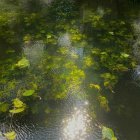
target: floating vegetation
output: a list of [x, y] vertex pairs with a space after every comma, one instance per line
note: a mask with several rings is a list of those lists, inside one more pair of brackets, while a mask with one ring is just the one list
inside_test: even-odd
[[13, 109], [9, 111], [10, 113], [15, 114], [20, 113], [24, 111], [26, 106], [20, 99], [17, 98], [13, 100]]
[[33, 90], [27, 90], [21, 95], [26, 96], [31, 96], [36, 92]]
[[[94, 9], [86, 8], [87, 5], [79, 6], [75, 0], [55, 0], [51, 2], [43, 0], [38, 1], [26, 0], [25, 2], [6, 0], [5, 5], [14, 6], [13, 12], [9, 7], [0, 11], [0, 39], [3, 43], [8, 44], [7, 48], [2, 46], [4, 51], [4, 55], [0, 52], [1, 61], [0, 62], [0, 82], [1, 86], [0, 93], [0, 114], [12, 117], [29, 114], [34, 116], [43, 112], [43, 113], [48, 115], [53, 111], [49, 105], [50, 102], [57, 103], [64, 101], [72, 97], [76, 98], [79, 94], [82, 99], [82, 97], [93, 96], [97, 103], [93, 110], [98, 106], [108, 113], [111, 109], [110, 104], [111, 96], [114, 96], [114, 89], [121, 77], [130, 71], [135, 70], [138, 63], [133, 54], [133, 42], [135, 37], [133, 33], [133, 27], [131, 22], [124, 18], [119, 18], [113, 15], [113, 10], [106, 8], [98, 7]], [[110, 128], [104, 127], [102, 129], [103, 140], [117, 140], [113, 132]], [[14, 131], [3, 134], [8, 140], [12, 140], [16, 139], [16, 133]], [[134, 46], [140, 45], [137, 42]], [[47, 103], [42, 107], [43, 102]], [[3, 2], [0, 2], [0, 8]], [[86, 91], [86, 95], [82, 93]], [[136, 72], [139, 72], [138, 67]], [[137, 48], [135, 52], [137, 55]]]
[[16, 138], [16, 133], [13, 131], [9, 132], [8, 132], [4, 134], [5, 138], [8, 140], [15, 140]]
[[114, 134], [113, 130], [110, 128], [106, 128], [108, 127], [103, 126], [102, 131], [102, 139], [105, 140], [117, 140], [117, 139]]
[[29, 67], [30, 65], [29, 61], [24, 57], [25, 58], [23, 58], [16, 63], [18, 64], [15, 64], [15, 67], [21, 69]]

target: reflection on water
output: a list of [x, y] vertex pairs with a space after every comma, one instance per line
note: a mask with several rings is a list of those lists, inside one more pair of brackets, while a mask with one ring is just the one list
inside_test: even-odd
[[55, 108], [59, 110], [57, 110], [53, 112], [48, 116], [46, 115], [44, 119], [40, 118], [42, 117], [41, 113], [35, 121], [33, 116], [31, 119], [27, 116], [28, 117], [27, 121], [21, 119], [21, 121], [15, 120], [9, 123], [9, 120], [1, 122], [0, 124], [0, 128], [2, 132], [6, 132], [8, 130], [14, 130], [17, 134], [17, 140], [101, 140], [101, 131], [97, 125], [96, 124], [96, 120], [95, 123], [89, 114], [89, 105], [88, 101], [70, 98], [64, 102], [62, 102], [62, 106], [58, 107]]
[[66, 34], [61, 35], [58, 40], [58, 45], [63, 46], [65, 46], [70, 47], [71, 45], [70, 35], [68, 33], [64, 33]]
[[[88, 131], [90, 124], [91, 119], [89, 115], [88, 114], [87, 110], [84, 108], [77, 108], [75, 107], [73, 112], [72, 115], [69, 116], [69, 118], [63, 120], [64, 126], [63, 131], [64, 139], [67, 140], [78, 140], [76, 139], [82, 140], [86, 140], [84, 139], [88, 138]], [[84, 103], [87, 105], [87, 102]]]
[[[90, 123], [91, 119], [88, 113], [87, 109], [88, 101], [83, 102], [79, 104], [78, 100], [77, 100], [75, 105], [79, 105], [73, 108], [73, 110], [71, 110], [70, 115], [65, 118], [64, 118], [62, 122], [63, 122], [62, 127], [63, 125], [62, 132], [62, 138], [59, 139], [62, 140], [60, 139], [64, 140], [84, 140], [88, 138], [88, 130], [90, 127]], [[67, 53], [69, 57], [66, 59], [71, 59], [71, 61], [74, 61], [73, 57], [74, 58], [83, 57], [83, 48], [79, 48], [73, 47], [71, 41], [71, 37], [69, 33], [65, 33], [59, 37], [58, 43], [61, 47], [65, 46], [68, 50], [68, 53]], [[69, 92], [76, 93], [76, 95], [79, 91], [76, 89], [75, 88], [73, 84], [72, 87], [72, 91]], [[83, 88], [79, 90], [84, 94], [83, 91], [84, 90]]]
[[24, 48], [23, 49], [24, 54], [30, 62], [31, 65], [37, 64], [41, 59], [43, 56], [45, 45], [43, 42], [44, 41], [36, 41], [36, 42], [28, 44], [25, 44]]

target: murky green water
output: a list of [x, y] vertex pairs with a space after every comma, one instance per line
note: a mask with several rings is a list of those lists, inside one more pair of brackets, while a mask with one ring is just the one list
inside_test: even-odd
[[[76, 1], [73, 7], [73, 3], [63, 3], [55, 4], [48, 10], [47, 21], [42, 20], [42, 17], [36, 17], [33, 13], [31, 19], [27, 16], [30, 12], [26, 15], [25, 22], [20, 29], [24, 31], [18, 34], [20, 42], [13, 45], [6, 45], [5, 41], [1, 40], [0, 51], [0, 102], [9, 104], [9, 109], [12, 110], [12, 105], [11, 100], [18, 98], [26, 103], [26, 110], [24, 113], [11, 115], [3, 107], [0, 111], [0, 130], [3, 133], [13, 130], [17, 133], [17, 140], [102, 140], [102, 125], [113, 129], [118, 140], [140, 140], [140, 101], [139, 67], [135, 70], [128, 70], [127, 73], [125, 67], [121, 68], [125, 71], [119, 77], [118, 83], [113, 79], [112, 84], [113, 88], [109, 86], [107, 90], [104, 86], [101, 90], [97, 86], [95, 90], [89, 86], [94, 83], [104, 85], [100, 74], [109, 69], [113, 65], [118, 66], [112, 62], [108, 63], [111, 58], [118, 59], [111, 50], [116, 46], [115, 53], [119, 54], [125, 47], [125, 51], [132, 52], [139, 61], [139, 56], [140, 12], [140, 3], [137, 1], [121, 1], [117, 0], [107, 1], [82, 1]], [[103, 56], [99, 66], [96, 62], [99, 59], [92, 60], [92, 56], [98, 46], [102, 51]], [[100, 104], [97, 99], [101, 100], [101, 96], [97, 97], [100, 91], [109, 101], [109, 104]], [[32, 90], [36, 92], [31, 96], [30, 95], [22, 96], [24, 90]], [[128, 54], [119, 56], [124, 57], [124, 61], [117, 60], [129, 67], [127, 60]], [[44, 8], [41, 12], [44, 17], [45, 14], [45, 7], [49, 3], [43, 0]], [[28, 11], [36, 12], [36, 6], [35, 2], [33, 9], [24, 8]], [[24, 69], [25, 64], [21, 65], [22, 59], [30, 64]], [[108, 51], [109, 56], [104, 55], [104, 51]], [[39, 25], [43, 25], [43, 29], [39, 29]], [[33, 21], [38, 21], [37, 26]], [[0, 139], [5, 140], [1, 135]], [[48, 25], [44, 26], [44, 22], [46, 25], [48, 21]], [[23, 36], [23, 42], [22, 40], [20, 36]], [[3, 37], [0, 33], [1, 39]], [[45, 31], [47, 29], [47, 35]], [[113, 83], [115, 81], [115, 87]], [[131, 51], [128, 49], [130, 47]]]

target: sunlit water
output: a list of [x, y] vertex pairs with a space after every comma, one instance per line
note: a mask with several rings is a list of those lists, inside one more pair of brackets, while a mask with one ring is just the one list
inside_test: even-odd
[[[77, 88], [73, 87], [71, 87], [68, 93], [70, 97], [63, 102], [62, 102], [60, 107], [55, 107], [56, 109], [61, 110], [59, 112], [55, 111], [57, 112], [52, 113], [48, 116], [46, 116], [46, 120], [43, 120], [43, 122], [39, 122], [42, 116], [40, 114], [40, 119], [38, 118], [34, 123], [34, 119], [32, 117], [26, 122], [23, 121], [24, 123], [14, 120], [9, 120], [9, 118], [6, 118], [1, 122], [0, 127], [2, 132], [4, 133], [8, 131], [13, 130], [17, 133], [17, 140], [71, 140], [84, 140], [93, 139], [97, 140], [101, 138], [101, 131], [100, 126], [98, 126], [89, 113], [89, 104], [88, 100], [84, 99], [85, 98], [80, 99], [81, 97], [79, 96], [84, 96], [86, 95], [85, 91], [85, 87], [80, 86], [82, 87]], [[23, 51], [24, 54], [28, 59], [30, 63], [30, 69], [34, 68], [35, 70], [37, 65], [37, 64], [41, 62], [45, 49], [45, 47], [42, 41], [38, 41], [28, 45], [28, 44], [24, 46]], [[82, 59], [83, 55], [83, 48], [78, 47], [78, 48], [71, 45], [71, 41], [70, 37], [68, 33], [65, 33], [60, 36], [58, 40], [58, 43], [60, 47], [66, 46], [66, 50], [68, 48], [67, 59], [75, 62], [75, 58], [80, 60]], [[79, 95], [72, 97], [70, 95], [74, 93]], [[4, 140], [4, 137], [0, 139]], [[45, 122], [47, 119], [47, 123]], [[92, 126], [92, 122], [94, 122], [93, 124]], [[6, 121], [7, 123], [4, 122]]]
[[36, 41], [36, 42], [29, 44], [25, 44], [23, 50], [24, 54], [28, 59], [29, 60], [31, 65], [33, 65], [38, 64], [43, 56], [45, 46], [43, 42], [44, 41]]
[[[8, 130], [10, 131], [11, 129], [16, 131], [18, 140], [67, 140], [94, 140], [100, 140], [101, 138], [101, 130], [99, 124], [97, 124], [96, 120], [94, 120], [90, 117], [88, 108], [89, 104], [88, 101], [78, 100], [76, 100], [72, 98], [69, 98], [61, 107], [61, 111], [50, 114], [48, 118], [46, 115], [46, 118], [47, 122], [42, 122], [38, 120], [35, 122], [32, 120], [23, 123], [15, 120], [11, 122], [9, 122], [9, 120], [3, 120], [8, 122], [6, 123], [1, 123], [0, 128], [2, 132], [6, 132]], [[65, 107], [62, 107], [64, 105], [65, 103]], [[4, 138], [2, 139], [0, 140], [4, 140]]]

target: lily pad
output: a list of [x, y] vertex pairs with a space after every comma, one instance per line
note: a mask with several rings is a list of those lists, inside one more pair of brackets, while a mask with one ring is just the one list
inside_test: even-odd
[[106, 128], [108, 127], [103, 126], [102, 131], [102, 139], [105, 140], [117, 140], [117, 139], [114, 135], [114, 133], [112, 129], [110, 128]]
[[15, 67], [20, 68], [20, 69], [25, 68], [30, 66], [29, 60], [27, 60], [24, 56], [22, 59], [17, 62], [17, 64], [15, 64]]
[[35, 91], [33, 90], [27, 90], [21, 95], [26, 96], [32, 96], [33, 95]]
[[7, 140], [15, 140], [16, 138], [16, 133], [13, 131], [9, 132], [8, 132], [4, 134]]
[[14, 107], [18, 108], [23, 107], [24, 103], [21, 101], [19, 101], [21, 100], [17, 98], [13, 100]]
[[9, 111], [9, 112], [14, 114], [19, 113], [24, 111], [26, 106], [20, 99], [17, 98], [13, 100], [13, 109]]

